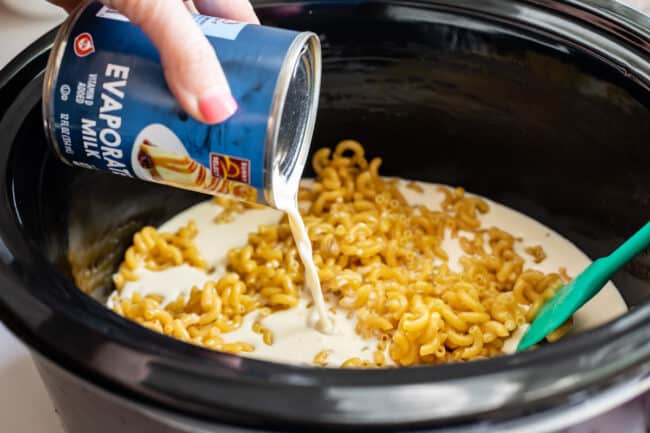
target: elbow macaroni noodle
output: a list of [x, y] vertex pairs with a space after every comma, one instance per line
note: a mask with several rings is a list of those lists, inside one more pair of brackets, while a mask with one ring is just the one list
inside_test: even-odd
[[533, 257], [535, 263], [540, 263], [546, 259], [546, 254], [542, 246], [541, 245], [537, 245], [535, 246], [527, 247], [525, 250], [526, 254], [527, 254]]
[[206, 271], [207, 266], [192, 241], [197, 233], [196, 225], [191, 221], [187, 226], [180, 229], [174, 234], [160, 233], [154, 228], [149, 226], [143, 228], [133, 236], [133, 244], [127, 250], [117, 273], [113, 279], [116, 289], [120, 291], [127, 281], [133, 281], [137, 279], [135, 271], [142, 262], [148, 270], [160, 270], [185, 263]]
[[[397, 365], [403, 366], [472, 360], [501, 354], [504, 342], [521, 325], [531, 321], [540, 308], [564, 282], [559, 274], [548, 274], [524, 268], [524, 259], [513, 249], [518, 239], [498, 227], [482, 227], [479, 216], [489, 211], [489, 205], [482, 199], [466, 195], [462, 188], [440, 188], [445, 197], [438, 212], [423, 206], [410, 206], [398, 189], [396, 181], [379, 177], [380, 158], [367, 160], [362, 145], [346, 139], [333, 150], [325, 148], [315, 152], [312, 163], [317, 176], [312, 185], [301, 187], [299, 194], [300, 209], [313, 246], [315, 260], [326, 299], [358, 320], [356, 332], [363, 337], [375, 337], [379, 340], [371, 362], [357, 358], [347, 359], [341, 367], [385, 367], [388, 356]], [[258, 310], [259, 318], [297, 305], [304, 285], [303, 269], [286, 217], [276, 226], [262, 226], [248, 237], [248, 244], [228, 251], [228, 274], [193, 289], [187, 299], [183, 296], [163, 307], [160, 297], [134, 295], [129, 299], [120, 299], [113, 305], [116, 312], [151, 329], [179, 339], [213, 349], [237, 353], [255, 350], [249, 343], [225, 343], [223, 334], [239, 328], [245, 315]], [[137, 279], [136, 270], [139, 265], [155, 270], [186, 263], [201, 269], [208, 267], [192, 242], [197, 227], [192, 222], [175, 233], [161, 233], [148, 226], [136, 234], [114, 279], [118, 293], [126, 282]], [[445, 261], [449, 258], [441, 245], [446, 233], [458, 238], [464, 254], [460, 261], [461, 272], [452, 271]], [[226, 209], [215, 221], [225, 223], [233, 214], [245, 211], [250, 206], [220, 198], [215, 198]], [[252, 330], [262, 336], [265, 344], [273, 345], [274, 335], [256, 320]], [[326, 365], [330, 351], [324, 350], [313, 357], [315, 365]], [[555, 341], [571, 329], [568, 323], [550, 336], [549, 340]], [[418, 191], [418, 184], [412, 183], [408, 187]], [[543, 252], [536, 249], [533, 253], [539, 258]]]

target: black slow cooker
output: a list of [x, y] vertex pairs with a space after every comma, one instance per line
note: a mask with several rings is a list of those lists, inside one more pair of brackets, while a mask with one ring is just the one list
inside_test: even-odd
[[[133, 232], [145, 224], [157, 224], [205, 196], [62, 165], [54, 158], [45, 141], [40, 106], [43, 72], [54, 34], [50, 33], [31, 46], [1, 72], [0, 90], [0, 317], [32, 350], [33, 356], [67, 431], [77, 433], [272, 431], [371, 431], [536, 432], [553, 431], [578, 423], [644, 394], [650, 389], [650, 254], [644, 253], [613, 279], [631, 310], [624, 316], [598, 328], [525, 353], [469, 363], [383, 370], [337, 370], [274, 364], [206, 350], [165, 337], [127, 321], [77, 289], [70, 278], [72, 260], [80, 273], [86, 265], [98, 285], [106, 284]], [[265, 24], [317, 32], [322, 37], [324, 52], [322, 97], [313, 148], [332, 145], [342, 138], [358, 138], [372, 155], [383, 156], [386, 174], [462, 186], [527, 214], [565, 236], [593, 258], [607, 253], [650, 218], [650, 19], [607, 0], [432, 0], [340, 1], [258, 1], [257, 11]]]

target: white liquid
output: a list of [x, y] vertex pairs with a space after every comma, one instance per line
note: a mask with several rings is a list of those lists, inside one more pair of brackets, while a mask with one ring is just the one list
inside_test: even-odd
[[317, 315], [316, 317], [310, 316], [309, 325], [326, 334], [330, 334], [334, 333], [334, 323], [328, 316], [327, 306], [324, 299], [317, 269], [313, 259], [312, 245], [302, 218], [298, 210], [297, 204], [294, 200], [294, 204], [291, 208], [281, 209], [286, 212], [291, 230], [297, 249], [305, 270], [305, 282], [311, 294], [314, 305], [314, 310]]
[[[193, 286], [202, 286], [205, 281], [216, 279], [225, 272], [225, 258], [228, 250], [246, 244], [248, 233], [256, 231], [260, 224], [276, 224], [283, 217], [280, 211], [269, 209], [253, 209], [241, 214], [234, 214], [232, 223], [216, 224], [213, 218], [223, 209], [211, 201], [198, 204], [177, 215], [159, 228], [162, 232], [174, 232], [191, 220], [196, 221], [198, 232], [195, 243], [202, 256], [216, 270], [211, 274], [184, 265], [157, 272], [148, 271], [143, 267], [137, 272], [139, 279], [133, 282], [126, 282], [121, 295], [129, 298], [133, 292], [162, 295], [166, 303], [176, 299], [180, 293], [188, 294]], [[303, 298], [297, 307], [273, 314], [261, 320], [262, 325], [274, 333], [274, 344], [269, 346], [264, 343], [261, 336], [251, 330], [258, 313], [253, 312], [246, 316], [240, 329], [223, 335], [224, 341], [242, 341], [253, 345], [255, 350], [242, 356], [295, 364], [311, 364], [315, 355], [324, 350], [330, 351], [328, 366], [337, 367], [347, 358], [356, 357], [370, 361], [377, 344], [376, 338], [366, 340], [355, 333], [356, 318], [348, 318], [345, 311], [338, 310], [334, 316], [330, 334], [319, 332], [313, 325], [313, 315], [307, 307], [308, 298]], [[488, 200], [491, 212], [480, 216], [483, 227], [497, 226], [524, 240], [516, 244], [515, 249], [525, 260], [525, 267], [547, 272], [557, 272], [560, 267], [565, 267], [570, 276], [575, 276], [591, 263], [590, 259], [570, 242], [536, 221], [516, 211]], [[626, 312], [627, 307], [616, 289], [610, 281], [602, 291], [574, 315], [574, 331], [581, 331], [604, 323]], [[406, 182], [400, 181], [400, 190], [411, 205], [423, 204], [433, 210], [439, 210], [444, 195], [436, 189], [439, 185], [418, 182], [425, 192], [421, 193], [405, 188]], [[453, 239], [447, 234], [442, 246], [449, 255], [448, 265], [454, 270], [460, 270], [458, 260], [464, 254], [457, 239]], [[525, 247], [541, 245], [548, 256], [541, 264], [535, 264], [532, 258], [524, 252]], [[323, 300], [319, 282], [316, 278], [317, 285], [309, 285], [310, 291], [317, 287], [313, 302], [317, 307], [319, 296], [323, 304], [314, 312], [325, 311], [325, 318], [331, 305]], [[521, 326], [505, 344], [504, 352], [513, 353], [525, 329]], [[302, 231], [303, 241], [295, 244], [304, 246], [301, 256], [311, 258], [311, 243], [306, 241], [306, 231]], [[112, 308], [114, 292], [107, 304]]]

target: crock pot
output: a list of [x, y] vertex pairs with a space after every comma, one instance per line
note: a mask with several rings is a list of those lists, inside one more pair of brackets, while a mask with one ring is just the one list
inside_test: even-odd
[[[157, 224], [205, 196], [63, 165], [49, 152], [43, 132], [40, 105], [43, 72], [54, 34], [50, 32], [3, 69], [0, 81], [0, 318], [28, 345], [66, 430], [72, 433], [272, 431], [345, 431], [550, 432], [575, 424], [643, 396], [650, 388], [650, 255], [643, 253], [613, 279], [631, 310], [624, 317], [594, 329], [526, 353], [467, 363], [383, 370], [336, 370], [276, 364], [210, 351], [159, 335], [125, 320], [76, 288], [70, 279], [69, 257], [84, 257], [81, 262], [98, 269], [97, 285], [104, 284], [120, 259], [132, 233], [145, 224]], [[650, 20], [611, 1], [495, 0], [257, 2], [257, 12], [266, 24], [316, 32], [322, 37], [324, 52], [322, 96], [313, 149], [352, 137], [364, 143], [369, 154], [382, 156], [386, 174], [465, 187], [527, 214], [559, 232], [593, 258], [606, 254], [650, 217]]]

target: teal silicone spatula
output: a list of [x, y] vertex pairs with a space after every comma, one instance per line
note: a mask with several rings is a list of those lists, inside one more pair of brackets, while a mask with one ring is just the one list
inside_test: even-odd
[[571, 282], [565, 285], [543, 306], [518, 345], [517, 351], [522, 351], [538, 343], [550, 333], [559, 327], [581, 307], [599, 292], [615, 272], [619, 270], [642, 251], [650, 245], [650, 222], [648, 222], [636, 233], [608, 256], [596, 260]]

